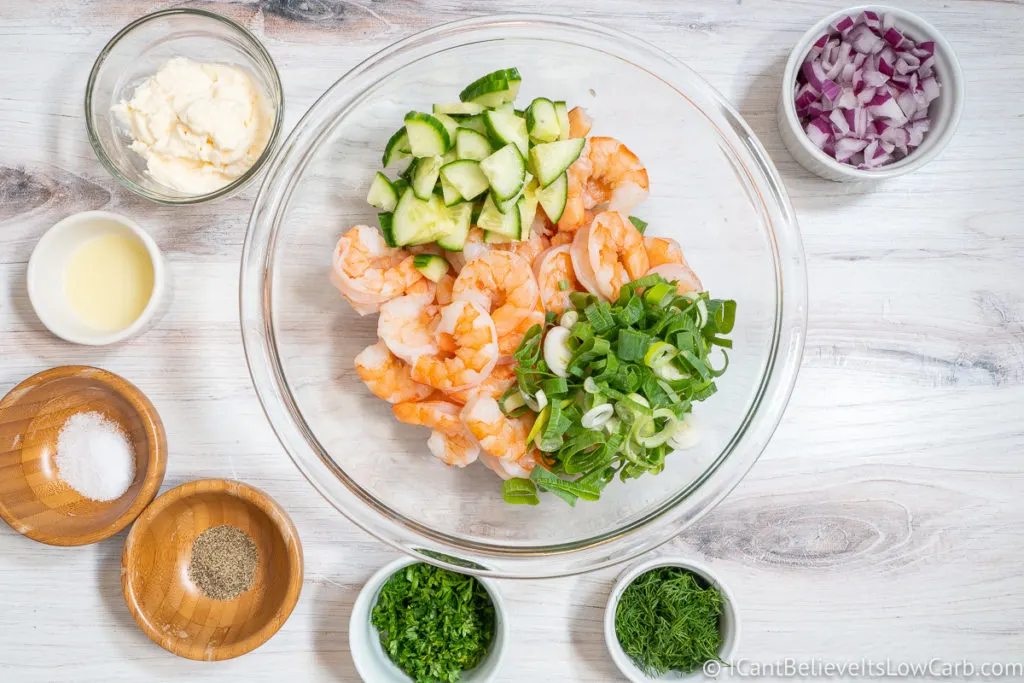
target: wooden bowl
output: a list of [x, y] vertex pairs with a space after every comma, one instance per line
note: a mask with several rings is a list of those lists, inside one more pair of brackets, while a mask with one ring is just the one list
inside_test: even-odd
[[[184, 484], [163, 494], [140, 516], [128, 536], [122, 558], [122, 587], [128, 608], [143, 631], [157, 644], [176, 655], [196, 660], [216, 661], [238, 657], [263, 644], [280, 629], [297, 603], [303, 579], [303, 557], [298, 533], [285, 511], [263, 491], [234, 480], [200, 480]], [[234, 600], [215, 600], [204, 596], [188, 577], [192, 543], [204, 530], [221, 525], [237, 526], [257, 544], [258, 560], [252, 587]]]
[[[125, 379], [104, 370], [85, 366], [61, 366], [39, 373], [23, 381], [0, 401], [0, 517], [15, 530], [34, 540], [52, 545], [71, 546], [90, 544], [108, 538], [130, 524], [154, 498], [163, 480], [166, 467], [166, 438], [163, 425], [155, 408], [141, 391]], [[84, 497], [59, 478], [55, 459], [59, 432], [67, 419], [75, 413], [96, 411], [117, 424], [128, 437], [134, 449], [136, 468], [135, 479], [124, 495], [114, 501], [96, 502]]]

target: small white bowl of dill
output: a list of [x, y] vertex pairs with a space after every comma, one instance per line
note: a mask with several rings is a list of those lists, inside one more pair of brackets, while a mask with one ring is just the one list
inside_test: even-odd
[[613, 588], [606, 607], [604, 626], [606, 643], [613, 660], [624, 676], [633, 683], [653, 683], [661, 681], [690, 681], [714, 679], [732, 662], [740, 634], [739, 620], [733, 595], [707, 566], [689, 559], [675, 556], [663, 556], [646, 560], [632, 566], [622, 573]]

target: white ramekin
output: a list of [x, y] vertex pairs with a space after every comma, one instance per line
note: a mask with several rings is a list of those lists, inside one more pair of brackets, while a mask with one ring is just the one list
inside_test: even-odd
[[[357, 671], [365, 683], [410, 683], [411, 679], [393, 664], [381, 646], [378, 632], [371, 622], [371, 613], [382, 587], [391, 576], [400, 569], [419, 562], [416, 558], [407, 557], [396, 560], [383, 567], [370, 578], [361, 590], [354, 604], [349, 627], [349, 646]], [[490, 683], [496, 677], [510, 638], [506, 607], [495, 583], [489, 579], [477, 577], [488, 593], [494, 606], [496, 618], [495, 631], [491, 647], [481, 663], [461, 676], [460, 683]]]
[[[826, 179], [842, 182], [860, 182], [886, 179], [912, 172], [934, 159], [948, 143], [957, 128], [962, 113], [965, 96], [964, 76], [959, 62], [950, 44], [931, 24], [906, 10], [880, 5], [863, 5], [836, 12], [827, 16], [807, 31], [797, 43], [786, 64], [777, 110], [778, 124], [783, 141], [795, 159], [808, 170]], [[900, 161], [871, 170], [862, 170], [837, 162], [809, 141], [796, 113], [794, 87], [798, 72], [813, 43], [830, 30], [831, 23], [846, 15], [855, 18], [865, 10], [894, 15], [895, 27], [917, 41], [932, 40], [936, 43], [935, 60], [935, 71], [941, 85], [941, 94], [931, 105], [929, 113], [932, 124], [921, 145]]]
[[[727, 587], [718, 579], [706, 565], [679, 556], [662, 556], [646, 560], [629, 567], [619, 577], [613, 588], [606, 607], [604, 621], [605, 642], [614, 662], [625, 677], [633, 683], [657, 683], [661, 681], [688, 681], [707, 680], [717, 676], [723, 668], [731, 664], [740, 637], [740, 625], [734, 597]], [[659, 567], [679, 567], [694, 573], [719, 590], [723, 598], [723, 611], [720, 621], [722, 640], [718, 657], [725, 663], [711, 662], [704, 669], [685, 674], [669, 672], [660, 678], [653, 678], [637, 667], [620, 645], [615, 630], [615, 617], [620, 598], [627, 587], [642, 574]]]
[[[27, 289], [30, 301], [39, 319], [54, 335], [74, 343], [97, 346], [111, 344], [129, 338], [144, 329], [153, 319], [164, 293], [166, 276], [162, 256], [153, 239], [131, 219], [115, 213], [103, 211], [88, 211], [70, 215], [51, 227], [38, 242], [29, 260], [27, 272]], [[152, 263], [154, 275], [153, 289], [148, 303], [137, 319], [129, 326], [112, 332], [93, 330], [79, 319], [69, 307], [64, 290], [64, 271], [71, 256], [86, 240], [108, 233], [119, 233], [127, 235], [143, 244]]]

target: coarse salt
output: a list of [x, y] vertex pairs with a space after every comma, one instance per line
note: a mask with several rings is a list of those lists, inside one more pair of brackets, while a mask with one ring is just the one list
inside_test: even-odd
[[56, 460], [59, 477], [79, 493], [89, 499], [101, 502], [114, 500], [120, 497], [128, 490], [135, 478], [135, 460], [133, 450], [126, 436], [117, 425], [98, 412], [85, 412], [72, 415], [64, 424], [59, 433]]

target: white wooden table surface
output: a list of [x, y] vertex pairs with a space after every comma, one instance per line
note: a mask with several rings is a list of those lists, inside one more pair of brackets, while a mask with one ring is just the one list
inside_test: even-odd
[[[1024, 43], [1024, 7], [1019, 0], [917, 0], [903, 4], [937, 24], [959, 51], [969, 94], [960, 130], [944, 154], [924, 170], [876, 188], [848, 187], [812, 178], [787, 155], [775, 130], [774, 103], [788, 49], [808, 25], [842, 3], [817, 0], [587, 0], [506, 0], [500, 10], [568, 13], [617, 26], [645, 38], [690, 64], [737, 105], [763, 141], [784, 176], [802, 225], [810, 282], [809, 332], [804, 364], [786, 416], [763, 458], [725, 503], [674, 542], [674, 549], [709, 562], [734, 589], [744, 620], [739, 656], [750, 662], [794, 660], [926, 662], [933, 657], [974, 663], [1024, 661]], [[118, 567], [124, 534], [84, 549], [50, 549], [0, 527], [0, 681], [357, 681], [347, 646], [347, 619], [360, 584], [396, 553], [350, 524], [315, 493], [288, 459], [265, 421], [247, 374], [238, 328], [237, 277], [241, 244], [254, 190], [218, 205], [165, 210], [133, 197], [102, 170], [88, 143], [81, 109], [85, 79], [97, 52], [118, 28], [139, 16], [174, 3], [155, 1], [6, 0], [0, 11], [0, 390], [54, 364], [98, 364], [135, 382], [157, 404], [168, 430], [172, 450], [164, 490], [198, 477], [237, 477], [267, 490], [289, 510], [305, 542], [306, 580], [300, 603], [282, 631], [258, 651], [234, 661], [211, 665], [178, 659], [151, 643], [136, 627], [122, 602]], [[129, 343], [102, 350], [73, 346], [49, 336], [32, 314], [25, 292], [25, 265], [35, 241], [53, 223], [71, 212], [105, 208], [125, 213], [147, 226], [168, 257], [176, 287], [173, 306], [157, 328]], [[498, 9], [498, 4], [468, 0], [243, 0], [196, 3], [239, 19], [263, 39], [281, 71], [288, 100], [288, 128], [325, 88], [368, 54], [429, 25]], [[573, 579], [505, 584], [515, 642], [502, 681], [620, 681], [602, 642], [601, 618], [615, 569]]]

